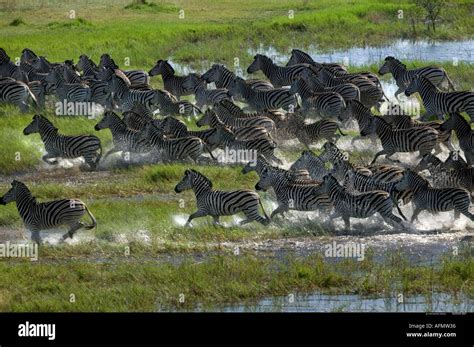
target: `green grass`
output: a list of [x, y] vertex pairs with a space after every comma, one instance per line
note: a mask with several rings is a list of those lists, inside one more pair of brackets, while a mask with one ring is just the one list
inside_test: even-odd
[[[189, 260], [177, 265], [147, 261], [98, 264], [79, 262], [57, 263], [51, 272], [51, 264], [23, 262], [12, 263], [0, 262], [0, 271], [4, 279], [0, 282], [0, 311], [145, 311], [168, 310], [193, 310], [197, 307], [210, 308], [224, 304], [242, 302], [251, 303], [265, 296], [284, 296], [299, 292], [318, 292], [334, 294], [358, 294], [364, 296], [394, 296], [402, 292], [405, 296], [416, 294], [429, 295], [433, 292], [444, 292], [456, 295], [463, 293], [472, 299], [474, 292], [473, 278], [474, 272], [474, 262], [472, 258], [461, 259], [447, 258], [437, 267], [400, 265], [395, 266], [375, 264], [370, 257], [361, 262], [347, 260], [337, 263], [326, 263], [320, 254], [302, 258], [288, 258], [281, 260], [257, 258], [251, 255], [231, 256], [214, 256], [200, 264]], [[69, 301], [71, 293], [77, 298], [74, 304]], [[184, 302], [180, 302], [180, 295], [184, 295]]]

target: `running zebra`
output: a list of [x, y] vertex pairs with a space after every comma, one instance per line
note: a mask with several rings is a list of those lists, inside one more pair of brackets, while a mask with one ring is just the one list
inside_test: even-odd
[[350, 218], [367, 218], [378, 212], [386, 222], [394, 227], [398, 226], [403, 228], [403, 220], [392, 213], [394, 203], [388, 192], [379, 190], [356, 194], [351, 193], [339, 184], [335, 177], [328, 173], [323, 179], [323, 183], [321, 187], [321, 191], [329, 195], [331, 201], [334, 207], [335, 212], [329, 217], [332, 219], [342, 217], [346, 229], [350, 231]]
[[291, 66], [299, 64], [306, 64], [313, 65], [317, 67], [324, 67], [333, 72], [338, 71], [343, 72], [347, 72], [347, 69], [343, 65], [334, 63], [318, 63], [313, 60], [310, 55], [305, 52], [298, 49], [292, 49], [290, 58], [286, 66]]
[[[189, 226], [192, 220], [199, 217], [212, 216], [214, 224], [219, 224], [219, 216], [233, 215], [242, 211], [247, 218], [239, 223], [242, 225], [254, 221], [256, 221], [266, 226], [270, 223], [270, 219], [266, 214], [259, 196], [256, 192], [250, 190], [222, 191], [213, 189], [212, 182], [202, 174], [194, 170], [185, 170], [183, 179], [175, 186], [175, 192], [180, 193], [191, 188], [195, 192], [198, 210], [189, 216], [185, 226]], [[259, 213], [259, 205], [264, 213], [264, 218]]]
[[[63, 241], [69, 237], [72, 239], [74, 234], [81, 228], [88, 230], [95, 228], [97, 224], [96, 220], [85, 204], [81, 200], [75, 199], [63, 199], [40, 203], [36, 199], [25, 184], [14, 179], [11, 184], [12, 188], [4, 195], [0, 199], [0, 205], [4, 205], [15, 201], [20, 216], [25, 226], [31, 233], [31, 239], [41, 246], [42, 240], [40, 235], [40, 231], [65, 226], [69, 227], [67, 233], [63, 235]], [[86, 224], [80, 221], [86, 212], [91, 219], [92, 224]]]
[[397, 59], [391, 56], [387, 56], [384, 63], [380, 68], [378, 72], [381, 75], [391, 73], [396, 82], [398, 89], [394, 95], [396, 99], [398, 99], [398, 95], [405, 92], [406, 89], [409, 85], [415, 75], [423, 75], [435, 86], [439, 87], [446, 81], [448, 84], [448, 90], [450, 89], [455, 90], [454, 86], [446, 71], [442, 68], [426, 67], [410, 70], [407, 69], [406, 65]]
[[256, 155], [261, 154], [268, 160], [273, 161], [281, 165], [282, 161], [275, 156], [274, 151], [277, 147], [274, 142], [268, 139], [262, 138], [252, 140], [242, 141], [236, 139], [234, 134], [228, 128], [222, 127], [217, 127], [215, 132], [209, 137], [209, 143], [211, 146], [216, 145], [223, 149], [227, 148], [246, 153], [256, 152]]
[[308, 111], [316, 113], [316, 115], [324, 118], [339, 117], [342, 111], [346, 106], [344, 100], [340, 94], [332, 92], [321, 92], [313, 93], [311, 89], [304, 79], [298, 77], [293, 82], [289, 90], [290, 94], [296, 94], [300, 95], [302, 102], [302, 109], [306, 114]]
[[307, 170], [312, 180], [321, 181], [324, 176], [328, 174], [329, 171], [325, 168], [325, 163], [320, 157], [316, 156], [313, 152], [309, 150], [305, 150], [297, 160], [290, 166], [290, 171]]
[[137, 90], [131, 89], [126, 80], [120, 75], [114, 74], [112, 76], [111, 85], [111, 89], [114, 94], [118, 99], [121, 107], [123, 111], [128, 111], [132, 109], [134, 104], [138, 102], [144, 105], [151, 110], [155, 108], [157, 97], [156, 91], [152, 90]]
[[254, 59], [250, 66], [247, 68], [247, 72], [250, 74], [261, 70], [264, 74], [270, 81], [275, 88], [282, 88], [280, 87], [291, 85], [292, 83], [298, 76], [308, 65], [306, 64], [302, 64], [294, 65], [286, 67], [282, 66], [278, 66], [274, 64], [272, 60], [264, 55], [258, 54], [254, 56]]
[[406, 169], [400, 182], [394, 188], [399, 191], [409, 189], [413, 191], [413, 197], [414, 211], [410, 222], [417, 220], [418, 215], [422, 210], [426, 210], [432, 213], [454, 210], [455, 214], [455, 219], [459, 218], [461, 213], [467, 217], [472, 221], [474, 221], [474, 215], [469, 211], [470, 205], [470, 194], [467, 190], [460, 188], [434, 188], [429, 185], [428, 181], [410, 169]]
[[334, 143], [330, 142], [327, 142], [323, 144], [323, 150], [320, 155], [319, 158], [324, 162], [328, 162], [332, 163], [338, 160], [348, 160], [348, 155], [347, 153], [343, 153]]
[[438, 188], [457, 187], [461, 187], [471, 191], [473, 186], [472, 181], [472, 177], [466, 177], [465, 175], [466, 171], [455, 168], [448, 164], [443, 163], [439, 158], [431, 154], [426, 154], [412, 171], [419, 172], [426, 170], [430, 172], [429, 180], [432, 186]]
[[274, 110], [282, 108], [291, 112], [295, 110], [297, 106], [297, 100], [295, 96], [290, 94], [288, 90], [283, 88], [268, 90], [255, 90], [248, 86], [242, 78], [236, 77], [229, 90], [232, 95], [243, 98], [250, 106], [258, 111], [270, 110]]
[[206, 82], [197, 74], [191, 73], [186, 79], [183, 83], [183, 88], [188, 88], [192, 90], [195, 96], [196, 102], [196, 107], [200, 108], [205, 105], [212, 105], [226, 99], [230, 100], [231, 96], [227, 89], [206, 89]]
[[154, 67], [149, 71], [149, 75], [152, 76], [161, 75], [162, 77], [164, 88], [166, 90], [175, 96], [179, 100], [181, 96], [192, 95], [194, 89], [185, 87], [184, 84], [188, 76], [176, 76], [175, 71], [171, 65], [167, 60], [163, 60], [159, 59], [156, 63]]
[[50, 72], [46, 78], [46, 82], [54, 85], [55, 91], [58, 98], [61, 102], [65, 100], [68, 102], [87, 102], [91, 101], [92, 95], [92, 89], [85, 84], [81, 83], [65, 83], [65, 82], [59, 68], [55, 68]]
[[132, 130], [139, 131], [143, 130], [148, 123], [154, 121], [153, 113], [144, 105], [140, 103], [135, 103], [132, 109], [123, 113], [122, 116], [123, 120], [127, 127]]
[[437, 144], [439, 133], [435, 130], [429, 127], [405, 129], [395, 130], [382, 117], [372, 116], [370, 119], [369, 126], [361, 131], [361, 135], [363, 136], [371, 134], [375, 132], [380, 140], [383, 148], [383, 150], [377, 152], [371, 164], [374, 164], [377, 158], [381, 155], [385, 154], [388, 160], [394, 154], [398, 152], [411, 152], [418, 151], [420, 157], [431, 152]]
[[[336, 142], [341, 135], [346, 135], [341, 130], [335, 121], [325, 119], [317, 121], [313, 123], [307, 124], [303, 116], [299, 113], [295, 113], [288, 116], [288, 131], [300, 141], [304, 146], [308, 147], [312, 143], [317, 142], [323, 139], [329, 141]], [[339, 130], [339, 134], [335, 133]]]
[[154, 90], [155, 94], [152, 100], [152, 105], [158, 106], [158, 113], [163, 116], [173, 116], [177, 115], [186, 116], [196, 116], [199, 114], [203, 114], [201, 110], [190, 102], [183, 100], [180, 101], [174, 100], [174, 98], [169, 92], [161, 90]]
[[126, 153], [146, 153], [151, 151], [150, 143], [145, 139], [143, 137], [142, 133], [128, 129], [126, 125], [120, 117], [116, 113], [109, 111], [105, 112], [103, 117], [95, 126], [95, 130], [98, 131], [108, 128], [111, 132], [114, 147], [105, 154], [104, 159], [113, 153], [122, 152], [122, 158], [126, 158]]
[[8, 79], [9, 80], [0, 80], [0, 103], [12, 104], [18, 106], [22, 112], [28, 112], [29, 108], [29, 100], [32, 100], [35, 108], [40, 108], [38, 101], [35, 96], [30, 89], [27, 84], [21, 82]]
[[[150, 78], [147, 72], [140, 70], [131, 70], [129, 71], [123, 70], [120, 71], [125, 74], [129, 81], [132, 86], [139, 85], [148, 85], [150, 81]], [[100, 59], [99, 65], [99, 69], [109, 67], [118, 68], [117, 66], [109, 54], [103, 54]]]
[[258, 112], [246, 113], [238, 106], [231, 101], [226, 99], [225, 99], [218, 103], [213, 105], [213, 111], [220, 117], [224, 117], [229, 116], [235, 118], [246, 118], [265, 117], [270, 118], [275, 124], [281, 123], [285, 118], [284, 112], [274, 111]]
[[340, 94], [344, 101], [355, 100], [360, 101], [360, 92], [359, 88], [355, 85], [351, 83], [344, 83], [336, 85], [330, 87], [326, 87], [316, 76], [310, 69], [305, 69], [299, 76], [305, 81], [310, 89], [313, 93], [328, 92], [334, 92]]
[[459, 146], [463, 151], [468, 165], [474, 165], [474, 132], [468, 122], [458, 113], [451, 113], [449, 118], [440, 126], [440, 131], [452, 130], [454, 131], [459, 141]]
[[[200, 127], [204, 125], [208, 125], [212, 128], [221, 127], [226, 127], [233, 132], [237, 140], [251, 140], [261, 138], [271, 139], [270, 134], [267, 129], [261, 126], [252, 125], [239, 127], [232, 126], [225, 123], [211, 110], [206, 110], [204, 117], [203, 117], [196, 122], [196, 126]], [[249, 118], [245, 118], [245, 120], [252, 120]]]
[[[214, 64], [210, 69], [201, 76], [203, 80], [204, 80], [208, 83], [214, 82], [216, 87], [219, 88], [229, 89], [234, 80], [236, 76], [233, 72], [228, 69], [222, 64]], [[270, 82], [262, 80], [250, 79], [245, 81], [252, 89], [261, 90], [270, 90], [274, 88], [274, 87]]]
[[328, 212], [331, 208], [331, 202], [327, 194], [321, 188], [321, 184], [294, 184], [294, 180], [291, 173], [283, 171], [270, 167], [265, 167], [260, 174], [260, 179], [255, 186], [256, 191], [264, 191], [271, 187], [273, 188], [277, 199], [278, 207], [270, 214], [270, 219], [280, 213], [284, 218], [284, 213], [289, 210], [308, 211], [323, 210]]
[[228, 127], [233, 128], [262, 128], [266, 130], [266, 134], [270, 133], [275, 130], [275, 123], [269, 118], [262, 116], [263, 117], [241, 118], [237, 118], [230, 116], [226, 114], [222, 114], [219, 117], [213, 110], [207, 109], [203, 117], [196, 121], [196, 125], [199, 127], [206, 125], [208, 125], [212, 127], [216, 127], [223, 124]]
[[46, 153], [41, 159], [51, 165], [59, 163], [57, 158], [74, 158], [83, 157], [87, 165], [92, 169], [96, 169], [101, 157], [102, 149], [100, 139], [92, 135], [80, 135], [72, 136], [59, 134], [58, 129], [45, 117], [41, 115], [34, 115], [31, 123], [23, 130], [23, 135], [29, 135], [35, 133], [39, 133], [42, 141], [45, 146]]
[[79, 57], [78, 63], [75, 65], [78, 70], [83, 72], [83, 77], [86, 78], [94, 78], [92, 79], [98, 78], [99, 68], [87, 55], [83, 54]]
[[296, 170], [286, 170], [273, 167], [262, 155], [258, 155], [256, 161], [254, 160], [250, 161], [244, 166], [242, 170], [242, 174], [247, 174], [250, 172], [255, 171], [260, 178], [264, 169], [269, 167], [275, 170], [279, 170], [280, 172], [284, 172], [288, 173], [287, 178], [288, 176], [292, 183], [297, 184], [308, 184], [306, 183], [312, 184], [316, 181], [311, 179], [311, 177], [306, 169]]
[[444, 114], [456, 112], [465, 112], [469, 115], [471, 122], [474, 122], [474, 92], [467, 91], [444, 92], [439, 89], [423, 75], [416, 75], [412, 78], [411, 82], [404, 92], [407, 97], [417, 92], [419, 93], [423, 102], [426, 112], [419, 118], [426, 119], [431, 116], [437, 116], [440, 120]]
[[165, 138], [164, 131], [152, 123], [148, 123], [143, 131], [142, 135], [150, 144], [157, 153], [159, 158], [163, 161], [172, 161], [190, 159], [196, 163], [201, 156], [205, 147], [204, 141], [197, 137], [185, 137], [173, 139]]

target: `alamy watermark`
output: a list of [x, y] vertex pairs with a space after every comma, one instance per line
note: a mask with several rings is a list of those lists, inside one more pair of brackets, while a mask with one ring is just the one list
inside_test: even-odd
[[55, 102], [55, 114], [58, 116], [87, 116], [90, 118], [94, 118], [99, 115], [102, 109], [102, 106], [93, 102], [72, 102], [66, 100]]
[[359, 261], [363, 261], [365, 257], [365, 244], [356, 242], [352, 242], [338, 243], [336, 241], [332, 241], [334, 242], [324, 245], [324, 253], [325, 257], [340, 258], [355, 258]]
[[34, 243], [10, 243], [10, 240], [4, 243], [0, 243], [0, 258], [30, 258], [31, 261], [38, 261], [38, 244]]
[[250, 162], [252, 166], [255, 166], [257, 162], [257, 158], [258, 154], [256, 150], [233, 149], [228, 147], [225, 147], [224, 151], [216, 156], [219, 163], [245, 163]]

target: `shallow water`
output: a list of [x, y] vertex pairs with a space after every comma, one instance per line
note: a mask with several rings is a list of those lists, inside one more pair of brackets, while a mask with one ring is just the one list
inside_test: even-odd
[[198, 311], [224, 312], [340, 312], [474, 312], [473, 300], [463, 296], [456, 297], [450, 294], [442, 293], [434, 293], [427, 297], [418, 295], [418, 296], [405, 297], [401, 303], [397, 296], [376, 298], [365, 298], [358, 295], [330, 295], [316, 293], [307, 295], [297, 294], [285, 296], [266, 297], [253, 304], [247, 304], [227, 305], [215, 307], [209, 309], [197, 308]]

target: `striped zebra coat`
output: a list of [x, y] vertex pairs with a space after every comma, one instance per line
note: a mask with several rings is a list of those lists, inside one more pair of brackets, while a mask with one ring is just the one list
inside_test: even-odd
[[454, 86], [446, 71], [442, 68], [429, 67], [425, 67], [409, 70], [407, 68], [402, 62], [391, 56], [385, 57], [385, 62], [380, 68], [378, 72], [381, 75], [391, 73], [396, 82], [398, 89], [394, 94], [397, 99], [399, 94], [404, 93], [406, 89], [415, 75], [423, 75], [436, 86], [439, 87], [445, 82], [447, 82], [449, 87], [454, 91]]
[[[102, 151], [101, 143], [98, 137], [91, 135], [80, 135], [72, 136], [59, 134], [57, 129], [46, 117], [39, 115], [35, 115], [32, 121], [23, 131], [24, 135], [29, 135], [33, 133], [39, 133], [47, 153], [42, 158], [47, 164], [54, 164], [58, 163], [57, 157], [66, 158], [74, 158], [83, 157], [87, 165], [92, 169], [96, 169], [99, 163], [101, 157]], [[54, 159], [52, 162], [50, 159]]]
[[324, 161], [322, 160], [312, 152], [309, 150], [304, 150], [301, 155], [290, 167], [290, 171], [307, 170], [311, 178], [315, 180], [321, 181], [323, 177], [330, 172], [326, 169]]
[[257, 191], [261, 190], [265, 190], [272, 187], [277, 198], [278, 206], [271, 214], [271, 218], [278, 214], [283, 214], [289, 210], [306, 211], [322, 210], [329, 211], [331, 207], [331, 202], [327, 194], [322, 191], [320, 184], [295, 184], [291, 173], [286, 172], [282, 172], [271, 167], [265, 167], [260, 174], [260, 179], [255, 187]]
[[319, 63], [314, 61], [309, 54], [301, 50], [297, 49], [292, 49], [290, 58], [286, 66], [291, 66], [299, 64], [307, 64], [312, 65], [318, 67], [324, 67], [333, 72], [338, 71], [343, 72], [347, 72], [346, 68], [343, 65], [334, 63]]
[[277, 170], [282, 173], [285, 173], [292, 183], [297, 184], [313, 184], [316, 182], [309, 177], [309, 173], [306, 169], [298, 170], [285, 170], [280, 168], [272, 167], [270, 163], [262, 156], [258, 154], [256, 161], [249, 161], [243, 168], [241, 172], [244, 174], [255, 171], [260, 178], [262, 173], [265, 168], [272, 168], [273, 170]]
[[[201, 76], [208, 84], [214, 82], [216, 87], [219, 88], [229, 89], [234, 80], [236, 76], [234, 73], [221, 64], [214, 64], [210, 69]], [[252, 89], [261, 90], [269, 90], [275, 88], [270, 82], [262, 80], [250, 79], [245, 81]]]
[[183, 87], [188, 88], [192, 90], [195, 96], [196, 100], [196, 105], [199, 109], [205, 105], [210, 106], [221, 101], [225, 99], [230, 100], [231, 96], [227, 89], [206, 89], [206, 82], [199, 75], [192, 73], [186, 79], [183, 84]]
[[[40, 231], [64, 226], [68, 227], [68, 232], [64, 234], [63, 239], [72, 238], [75, 232], [82, 228], [87, 229], [93, 229], [97, 224], [95, 218], [84, 203], [80, 200], [76, 199], [63, 199], [40, 203], [36, 199], [25, 184], [17, 180], [13, 180], [11, 189], [0, 199], [0, 205], [5, 205], [11, 202], [15, 201], [20, 216], [25, 226], [31, 233], [31, 239], [39, 244], [42, 243]], [[93, 223], [87, 225], [80, 220], [86, 212]]]
[[206, 125], [214, 127], [218, 126], [222, 124], [231, 128], [245, 128], [250, 127], [257, 128], [255, 127], [266, 129], [267, 134], [273, 132], [275, 129], [275, 124], [270, 118], [263, 116], [254, 117], [250, 118], [237, 118], [229, 115], [225, 113], [221, 113], [221, 116], [219, 116], [212, 110], [206, 110], [204, 116], [195, 123], [199, 127]]
[[[131, 86], [148, 85], [150, 80], [148, 73], [144, 71], [140, 70], [128, 70], [130, 71], [123, 70], [119, 70], [129, 79]], [[118, 67], [110, 56], [110, 55], [105, 53], [101, 56], [99, 64], [99, 69], [111, 67], [118, 70]]]
[[458, 113], [452, 113], [449, 118], [440, 127], [440, 131], [452, 130], [454, 131], [459, 141], [460, 146], [463, 151], [468, 165], [474, 165], [474, 132], [471, 128], [470, 124]]
[[421, 116], [421, 119], [426, 119], [431, 116], [437, 116], [440, 120], [444, 114], [458, 112], [466, 112], [469, 116], [472, 124], [474, 121], [474, 92], [468, 91], [445, 92], [440, 90], [423, 75], [415, 75], [405, 91], [405, 96], [410, 96], [417, 92], [419, 93], [423, 102], [426, 111], [424, 115]]
[[456, 220], [463, 214], [474, 222], [474, 216], [470, 211], [470, 194], [467, 190], [460, 188], [434, 188], [429, 185], [428, 181], [410, 169], [406, 169], [402, 179], [395, 187], [396, 190], [400, 190], [411, 189], [413, 192], [413, 197], [414, 211], [411, 220], [412, 222], [417, 219], [418, 214], [423, 210], [426, 210], [432, 213], [435, 212], [441, 212], [454, 210]]
[[[310, 123], [305, 122], [304, 117], [298, 113], [288, 115], [288, 131], [307, 147], [312, 143], [325, 139], [327, 141], [335, 142], [341, 135], [345, 135], [340, 129], [337, 122], [325, 119]], [[339, 130], [339, 134], [335, 133]]]
[[306, 64], [300, 64], [289, 66], [278, 66], [274, 64], [272, 60], [264, 55], [258, 54], [254, 56], [254, 59], [250, 66], [247, 68], [247, 72], [250, 74], [261, 70], [264, 74], [270, 81], [275, 88], [282, 88], [280, 87], [291, 85], [292, 83], [298, 76], [308, 65]]
[[379, 190], [357, 194], [350, 193], [343, 187], [339, 184], [335, 177], [329, 174], [323, 178], [322, 191], [328, 194], [333, 205], [335, 212], [331, 216], [332, 219], [342, 217], [346, 229], [350, 230], [350, 218], [367, 218], [378, 212], [386, 222], [393, 226], [403, 227], [402, 219], [393, 214], [392, 210], [394, 205], [389, 193], [384, 191]]
[[[266, 214], [259, 196], [256, 192], [249, 190], [223, 191], [214, 189], [211, 181], [202, 174], [194, 170], [186, 170], [183, 178], [175, 187], [175, 192], [180, 193], [191, 188], [196, 196], [197, 206], [198, 210], [189, 216], [185, 226], [189, 226], [192, 220], [199, 217], [212, 216], [215, 224], [219, 224], [219, 216], [233, 215], [242, 212], [246, 215], [246, 219], [240, 222], [241, 225], [254, 221], [256, 221], [264, 225], [270, 224], [270, 219]], [[264, 213], [264, 218], [259, 213], [259, 205]]]
[[439, 135], [437, 131], [429, 127], [395, 130], [388, 123], [384, 121], [382, 117], [372, 116], [369, 125], [366, 129], [361, 131], [361, 135], [364, 136], [374, 132], [376, 133], [382, 144], [383, 150], [377, 152], [371, 164], [373, 164], [379, 156], [385, 154], [388, 160], [394, 154], [398, 152], [411, 152], [418, 151], [420, 156], [431, 152], [436, 145]]
[[161, 75], [163, 80], [164, 89], [172, 94], [179, 100], [181, 96], [192, 95], [193, 93], [193, 88], [188, 88], [183, 85], [188, 76], [176, 76], [175, 71], [171, 65], [167, 60], [163, 60], [159, 59], [156, 63], [154, 67], [149, 71], [149, 75], [152, 76]]
[[269, 90], [255, 90], [248, 86], [242, 78], [236, 77], [229, 90], [231, 94], [240, 97], [242, 97], [249, 106], [258, 111], [276, 110], [281, 108], [293, 112], [297, 106], [297, 98], [289, 93], [288, 89], [281, 88]]
[[40, 106], [35, 96], [30, 89], [28, 85], [22, 82], [21, 82], [8, 79], [4, 80], [0, 80], [0, 103], [12, 104], [18, 106], [22, 112], [27, 112], [29, 109], [29, 102], [31, 99], [35, 108], [39, 108]]

